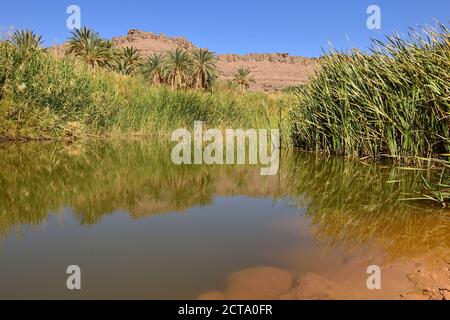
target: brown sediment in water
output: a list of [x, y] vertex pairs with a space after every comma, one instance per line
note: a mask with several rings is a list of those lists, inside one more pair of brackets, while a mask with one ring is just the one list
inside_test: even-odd
[[[285, 269], [270, 267], [258, 267], [242, 270], [231, 275], [223, 292], [218, 291], [201, 294], [197, 299], [202, 300], [357, 300], [450, 300], [450, 250], [441, 250], [432, 254], [428, 254], [406, 261], [401, 261], [384, 263], [381, 258], [377, 258], [367, 255], [356, 256], [345, 261], [333, 271], [321, 273], [306, 272], [298, 273]], [[379, 265], [381, 269], [381, 279], [382, 288], [378, 290], [369, 290], [367, 286], [367, 268], [371, 265]]]

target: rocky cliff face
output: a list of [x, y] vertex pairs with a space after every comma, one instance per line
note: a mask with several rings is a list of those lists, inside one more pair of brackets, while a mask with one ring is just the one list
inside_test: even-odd
[[313, 75], [317, 67], [316, 59], [294, 56], [290, 56], [286, 53], [280, 53], [262, 54], [253, 53], [245, 55], [227, 54], [218, 56], [218, 65], [222, 79], [232, 79], [235, 70], [241, 66], [250, 68], [252, 74], [256, 81], [251, 89], [269, 91], [282, 89], [287, 86], [296, 85], [307, 82], [310, 76]]
[[[218, 66], [221, 79], [232, 79], [233, 75], [237, 68], [242, 67], [248, 67], [252, 71], [252, 75], [255, 79], [256, 83], [252, 85], [252, 89], [268, 91], [281, 89], [284, 87], [306, 82], [316, 69], [316, 59], [312, 59], [298, 56], [291, 56], [287, 53], [251, 53], [246, 55], [228, 54], [218, 55]], [[145, 56], [155, 53], [163, 53], [176, 48], [182, 48], [188, 50], [196, 48], [193, 43], [182, 37], [169, 37], [162, 34], [159, 34], [133, 29], [128, 32], [127, 36], [120, 37], [116, 37], [112, 39], [116, 45], [122, 47], [131, 45], [135, 47]]]
[[132, 46], [137, 47], [143, 56], [149, 55], [153, 53], [164, 53], [168, 51], [172, 50], [176, 48], [180, 48], [188, 50], [196, 48], [191, 42], [186, 39], [182, 37], [169, 37], [162, 34], [157, 34], [150, 32], [141, 31], [141, 30], [132, 29], [128, 31], [127, 36], [119, 37], [113, 37], [112, 40], [118, 47]]

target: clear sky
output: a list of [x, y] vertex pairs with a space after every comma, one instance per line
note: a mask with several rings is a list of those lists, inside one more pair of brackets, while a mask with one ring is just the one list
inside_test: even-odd
[[[380, 38], [383, 34], [395, 32], [404, 33], [408, 31], [408, 27], [423, 24], [435, 25], [434, 18], [449, 24], [450, 14], [450, 0], [310, 0], [306, 1], [296, 0], [272, 1], [256, 0], [242, 1], [230, 0], [225, 1], [173, 0], [166, 1], [136, 0], [118, 1], [94, 0], [38, 0], [1, 0], [0, 9], [0, 26], [5, 30], [12, 26], [19, 29], [31, 29], [44, 37], [46, 45], [64, 42], [70, 33], [66, 26], [68, 15], [65, 11], [69, 5], [74, 4], [80, 7], [82, 24], [93, 28], [106, 38], [114, 36], [125, 35], [129, 29], [134, 28], [170, 35], [182, 35], [201, 47], [206, 47], [218, 53], [279, 52], [287, 52], [293, 55], [316, 56], [322, 54], [322, 48], [327, 48], [330, 41], [336, 49], [344, 49], [356, 47], [367, 48], [370, 38]], [[381, 30], [369, 30], [365, 24], [369, 16], [366, 12], [368, 5], [378, 5], [381, 9]]]

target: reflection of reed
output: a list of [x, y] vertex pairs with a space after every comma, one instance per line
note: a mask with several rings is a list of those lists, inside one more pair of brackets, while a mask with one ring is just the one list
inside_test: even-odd
[[[426, 209], [414, 208], [397, 200], [407, 194], [421, 191], [424, 187], [421, 177], [424, 173], [363, 164], [337, 158], [320, 158], [307, 154], [284, 153], [279, 177], [263, 177], [259, 175], [259, 167], [227, 166], [174, 166], [170, 160], [171, 144], [137, 141], [132, 142], [116, 141], [82, 145], [65, 145], [60, 143], [40, 144], [4, 145], [0, 151], [0, 232], [5, 234], [14, 227], [24, 224], [37, 225], [46, 221], [49, 212], [59, 212], [63, 206], [73, 207], [81, 224], [90, 225], [99, 222], [103, 217], [117, 210], [127, 210], [134, 219], [151, 214], [161, 214], [174, 211], [181, 212], [194, 206], [211, 204], [215, 196], [227, 196], [244, 195], [254, 197], [291, 198], [299, 206], [308, 207], [307, 213], [315, 227], [317, 236], [330, 244], [361, 245], [376, 242], [385, 245], [393, 255], [415, 252], [441, 246], [450, 246], [450, 232], [449, 212], [442, 209]], [[434, 174], [430, 171], [427, 178], [432, 180]]]
[[[430, 208], [418, 207], [419, 203], [398, 201], [411, 194], [423, 192], [425, 186], [422, 178], [423, 172], [402, 170], [394, 167], [384, 167], [373, 165], [363, 165], [357, 162], [334, 158], [326, 160], [309, 157], [298, 156], [292, 175], [293, 179], [287, 182], [291, 193], [304, 195], [296, 198], [299, 206], [308, 204], [307, 214], [311, 219], [318, 237], [328, 242], [330, 246], [338, 244], [356, 247], [365, 244], [383, 244], [393, 256], [408, 253], [419, 253], [429, 249], [441, 247], [446, 248], [450, 247], [450, 211], [439, 208]], [[431, 171], [426, 173], [428, 179], [432, 180], [436, 178], [435, 173]]]

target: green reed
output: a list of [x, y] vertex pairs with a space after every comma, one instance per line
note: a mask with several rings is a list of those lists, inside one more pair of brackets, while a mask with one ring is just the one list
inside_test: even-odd
[[19, 50], [7, 42], [0, 42], [0, 115], [1, 119], [0, 136], [6, 137], [10, 136], [41, 137], [64, 136], [77, 137], [93, 135], [164, 134], [175, 128], [193, 126], [194, 121], [204, 121], [206, 126], [223, 127], [245, 127], [258, 128], [267, 126], [267, 111], [271, 119], [279, 118], [277, 104], [284, 100], [284, 96], [259, 93], [240, 93], [228, 90], [215, 90], [208, 92], [188, 89], [176, 91], [166, 87], [150, 87], [142, 78], [125, 76], [97, 67], [92, 67], [69, 58], [61, 59], [41, 50], [25, 51]]
[[388, 37], [386, 42], [374, 41], [370, 54], [364, 54], [357, 50], [350, 53], [333, 52], [320, 59], [320, 70], [310, 83], [296, 89], [297, 103], [290, 111], [290, 116], [294, 145], [300, 149], [351, 156], [378, 158], [387, 155], [398, 159], [409, 156], [431, 157], [450, 151], [450, 33], [443, 24], [437, 29], [426, 28], [417, 31], [411, 30], [407, 39], [403, 39], [398, 36]]

